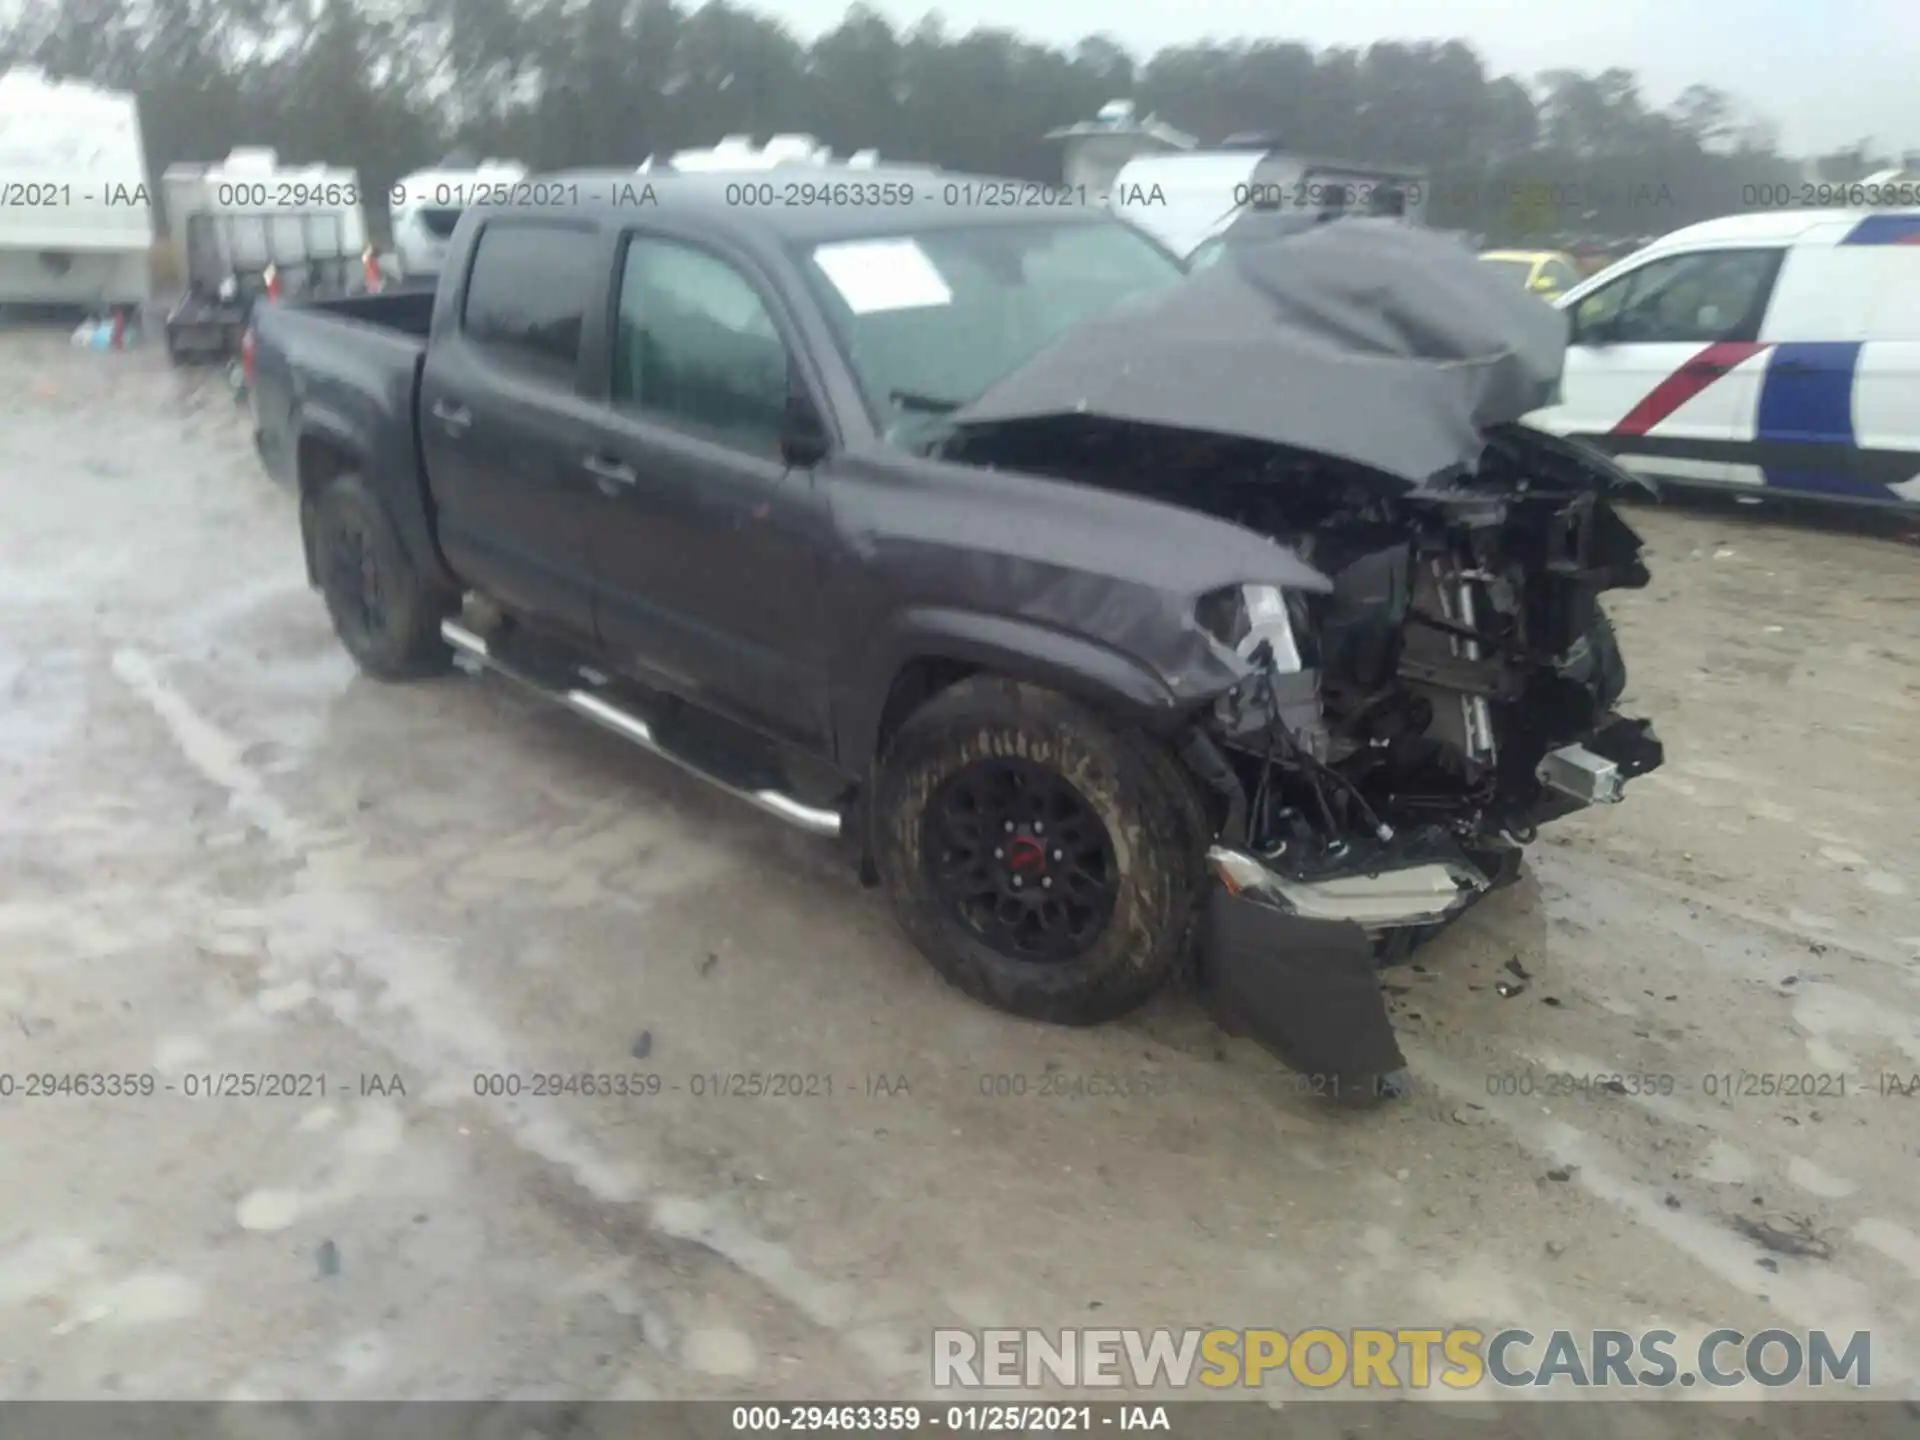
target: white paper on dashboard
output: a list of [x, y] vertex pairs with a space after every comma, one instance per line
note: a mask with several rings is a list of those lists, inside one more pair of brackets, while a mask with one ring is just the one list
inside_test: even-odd
[[910, 239], [848, 241], [820, 246], [813, 251], [814, 258], [855, 314], [951, 305], [953, 292], [917, 242]]

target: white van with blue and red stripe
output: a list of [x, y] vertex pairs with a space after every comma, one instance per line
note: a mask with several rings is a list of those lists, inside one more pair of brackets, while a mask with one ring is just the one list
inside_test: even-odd
[[1920, 506], [1920, 208], [1871, 211], [1785, 211], [1727, 217], [1678, 230], [1579, 284], [1556, 302], [1570, 316], [1571, 334], [1560, 403], [1527, 417], [1539, 428], [1592, 441], [1634, 471], [1684, 484], [1770, 488], [1868, 504]]

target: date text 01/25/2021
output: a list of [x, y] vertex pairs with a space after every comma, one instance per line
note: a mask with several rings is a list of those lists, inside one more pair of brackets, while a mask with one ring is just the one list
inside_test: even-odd
[[409, 1093], [404, 1078], [396, 1073], [361, 1072], [343, 1075], [320, 1072], [264, 1071], [190, 1071], [162, 1076], [150, 1071], [104, 1072], [0, 1072], [0, 1100], [105, 1100], [173, 1096], [191, 1099], [323, 1099], [329, 1097], [404, 1097]]

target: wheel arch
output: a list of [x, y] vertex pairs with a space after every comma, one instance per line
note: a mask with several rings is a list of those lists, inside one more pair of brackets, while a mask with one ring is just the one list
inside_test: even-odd
[[342, 474], [356, 473], [366, 482], [411, 561], [425, 575], [447, 589], [460, 588], [439, 551], [423, 494], [424, 485], [415, 456], [411, 466], [396, 474], [397, 457], [378, 455], [368, 437], [346, 419], [324, 409], [306, 408], [295, 417], [295, 473], [309, 583], [318, 583], [311, 522], [312, 503], [326, 485]]
[[[887, 891], [899, 924], [945, 979], [976, 999], [1025, 1018], [1072, 1025], [1101, 1023], [1128, 1012], [1183, 970], [1190, 958], [1203, 883], [1202, 846], [1167, 749], [1110, 707], [1099, 709], [1057, 687], [982, 668], [912, 712], [876, 772], [867, 805], [876, 881]], [[1033, 958], [1007, 947], [957, 914], [926, 858], [952, 849], [940, 832], [927, 829], [943, 788], [972, 765], [1004, 762], [1051, 770], [1103, 828], [1113, 894], [1100, 930], [1069, 956]]]
[[942, 608], [918, 608], [902, 613], [892, 624], [844, 709], [845, 719], [839, 739], [843, 769], [867, 775], [905, 719], [937, 694], [974, 675], [991, 674], [1048, 688], [1088, 705], [1120, 723], [1160, 734], [1176, 729], [1196, 703], [1182, 698], [1160, 677], [1121, 651], [1094, 640], [1021, 618]]
[[319, 581], [314, 505], [322, 490], [341, 475], [364, 472], [366, 456], [350, 436], [323, 425], [302, 428], [297, 435], [295, 450], [295, 473], [300, 511], [303, 552], [309, 586], [318, 587]]

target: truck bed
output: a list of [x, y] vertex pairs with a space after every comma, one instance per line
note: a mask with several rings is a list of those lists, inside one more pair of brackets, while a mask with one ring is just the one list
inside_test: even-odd
[[298, 442], [302, 432], [326, 438], [351, 467], [392, 497], [410, 496], [410, 503], [395, 505], [395, 521], [416, 564], [430, 569], [439, 563], [429, 526], [426, 482], [421, 463], [418, 428], [419, 387], [435, 295], [431, 290], [406, 290], [295, 303], [261, 303], [251, 313], [256, 340], [252, 396], [257, 446], [269, 471], [288, 484], [300, 483]]
[[318, 313], [368, 326], [397, 331], [425, 340], [429, 332], [435, 293], [430, 287], [305, 301], [296, 308], [301, 312]]

